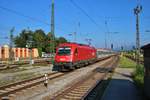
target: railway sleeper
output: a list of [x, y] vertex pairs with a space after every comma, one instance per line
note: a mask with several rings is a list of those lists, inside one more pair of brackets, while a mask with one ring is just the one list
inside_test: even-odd
[[80, 92], [84, 92], [88, 90], [89, 89], [74, 89], [74, 91]]
[[71, 96], [65, 95], [63, 98], [70, 100], [74, 99], [78, 100], [81, 99], [81, 96]]
[[16, 89], [19, 88], [25, 87], [21, 85], [16, 85]]
[[4, 90], [8, 91], [12, 91], [16, 89], [8, 88], [7, 88]]
[[6, 90], [0, 90], [0, 94], [5, 93], [8, 91]]
[[81, 87], [83, 88], [78, 88], [78, 92], [80, 90], [87, 91], [88, 89], [89, 88], [85, 88]]
[[69, 93], [78, 94], [83, 93], [83, 91], [72, 91]]
[[9, 88], [13, 89], [18, 89], [18, 87], [14, 86]]
[[25, 86], [29, 84], [29, 82], [28, 82], [25, 83], [20, 85]]
[[89, 88], [89, 85], [84, 84], [84, 85], [79, 86], [79, 88]]
[[22, 93], [22, 91], [19, 91], [14, 94], [18, 95], [21, 95]]
[[22, 90], [22, 95], [26, 96], [26, 95], [30, 94], [29, 89], [24, 89], [26, 90]]
[[67, 95], [72, 96], [82, 96], [80, 95], [85, 93], [80, 93], [76, 94], [72, 93], [68, 93]]
[[24, 94], [25, 96], [26, 92], [29, 92], [27, 90], [23, 90], [21, 91], [23, 96]]

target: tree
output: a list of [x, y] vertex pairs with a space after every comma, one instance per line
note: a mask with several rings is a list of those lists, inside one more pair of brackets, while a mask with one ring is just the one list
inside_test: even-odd
[[[53, 48], [55, 50], [58, 45], [62, 43], [66, 43], [67, 41], [64, 37], [59, 37], [59, 38], [53, 37], [53, 35], [50, 33], [47, 34], [47, 45], [46, 45], [46, 52], [49, 52], [52, 53]], [[53, 38], [54, 38], [55, 41], [53, 42]], [[52, 46], [55, 45], [55, 47]], [[54, 43], [54, 44], [53, 43]]]
[[[63, 37], [61, 37], [57, 38], [52, 35], [50, 31], [47, 35], [46, 35], [44, 31], [41, 29], [35, 30], [34, 32], [30, 30], [28, 30], [28, 31], [24, 29], [19, 35], [14, 38], [14, 42], [16, 47], [26, 47], [27, 43], [27, 41], [28, 43], [32, 35], [33, 40], [32, 38], [32, 49], [33, 47], [38, 49], [39, 54], [41, 57], [42, 52], [52, 53], [53, 49], [54, 51], [55, 49], [60, 43], [64, 43], [68, 41]], [[54, 42], [53, 40], [54, 38]], [[55, 48], [54, 46], [55, 44]]]
[[46, 41], [46, 35], [43, 30], [39, 29], [40, 30], [36, 30], [33, 35], [34, 45], [34, 47], [38, 48], [39, 55], [41, 56], [42, 55], [42, 51], [45, 51], [46, 44], [45, 39]]
[[53, 39], [54, 37], [54, 41], [55, 39], [55, 38], [50, 31], [47, 35], [46, 42], [47, 42], [46, 45], [45, 51], [48, 53], [52, 53], [54, 49], [54, 46], [52, 45], [55, 45], [55, 41], [54, 42]]
[[26, 47], [27, 42], [29, 38], [29, 36], [33, 36], [33, 32], [32, 31], [28, 31], [28, 32], [25, 30], [24, 30], [18, 35], [20, 36], [16, 36], [14, 39], [14, 42], [16, 47]]
[[62, 43], [66, 43], [67, 41], [64, 37], [60, 37], [56, 39], [56, 47], [60, 44]]

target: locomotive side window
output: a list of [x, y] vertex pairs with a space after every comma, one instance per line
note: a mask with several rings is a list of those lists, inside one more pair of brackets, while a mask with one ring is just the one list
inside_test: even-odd
[[76, 48], [74, 53], [75, 53], [76, 56], [78, 54], [78, 50]]
[[69, 47], [60, 47], [58, 50], [58, 55], [70, 55], [71, 51], [71, 48]]

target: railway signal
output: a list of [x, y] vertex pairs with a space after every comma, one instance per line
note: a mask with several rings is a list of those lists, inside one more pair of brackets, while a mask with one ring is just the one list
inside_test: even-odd
[[44, 74], [45, 82], [44, 80], [44, 85], [47, 89], [48, 85], [48, 75], [46, 74]]

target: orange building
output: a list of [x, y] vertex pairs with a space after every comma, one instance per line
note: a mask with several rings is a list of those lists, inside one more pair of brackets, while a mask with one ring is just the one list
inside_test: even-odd
[[[30, 56], [30, 50], [27, 48], [12, 48], [13, 54], [12, 54], [14, 58], [29, 58]], [[5, 46], [0, 47], [0, 59], [5, 60], [3, 59], [8, 59], [9, 58], [9, 54], [10, 52], [9, 51], [10, 49], [8, 45], [3, 45]], [[37, 48], [33, 48], [32, 51], [32, 57], [35, 58], [39, 57], [38, 50]]]
[[2, 51], [1, 50], [2, 48], [0, 46], [0, 58], [2, 58]]

